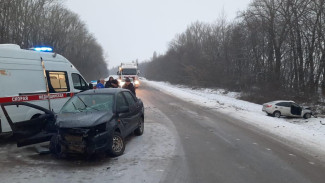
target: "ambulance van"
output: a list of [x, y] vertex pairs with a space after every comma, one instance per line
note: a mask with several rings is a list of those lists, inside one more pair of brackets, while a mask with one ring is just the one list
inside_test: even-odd
[[[60, 55], [52, 52], [52, 49], [47, 47], [42, 47], [34, 48], [29, 50], [21, 49], [20, 46], [13, 44], [0, 44], [0, 103], [15, 102], [28, 102], [37, 105], [55, 112], [58, 112], [66, 101], [76, 93], [89, 89], [89, 86], [83, 77], [75, 67], [67, 59]], [[43, 112], [32, 108], [19, 108], [15, 106], [11, 106], [10, 108], [6, 108], [10, 114], [13, 114], [14, 121], [24, 121], [39, 117]], [[2, 110], [0, 108], [0, 134], [7, 132], [11, 132], [12, 130], [5, 117]]]

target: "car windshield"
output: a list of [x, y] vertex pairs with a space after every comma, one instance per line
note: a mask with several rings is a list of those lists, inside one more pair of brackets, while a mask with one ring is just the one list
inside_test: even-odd
[[113, 109], [114, 97], [113, 95], [107, 94], [96, 94], [94, 95], [77, 95], [70, 99], [62, 108], [60, 112], [61, 113], [74, 113], [90, 111], [110, 111]]

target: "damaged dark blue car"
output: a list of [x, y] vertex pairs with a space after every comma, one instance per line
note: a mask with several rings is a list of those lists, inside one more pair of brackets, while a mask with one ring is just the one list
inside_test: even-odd
[[[122, 155], [125, 149], [125, 137], [133, 133], [137, 136], [143, 135], [144, 129], [144, 107], [142, 101], [134, 96], [129, 90], [121, 89], [101, 89], [99, 90], [89, 90], [76, 95], [66, 102], [59, 113], [55, 114], [51, 111], [33, 104], [22, 102], [2, 103], [1, 107], [12, 129], [14, 138], [16, 138], [18, 147], [44, 142], [50, 141], [49, 150], [58, 157], [60, 157], [70, 154], [93, 154], [102, 152], [106, 152], [113, 157]], [[41, 111], [37, 117], [27, 121], [13, 122], [6, 109], [11, 106], [24, 107], [29, 107]]]

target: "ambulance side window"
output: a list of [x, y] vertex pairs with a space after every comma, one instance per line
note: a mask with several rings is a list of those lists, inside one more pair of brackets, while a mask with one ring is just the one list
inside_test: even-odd
[[73, 73], [72, 72], [72, 77], [74, 88], [80, 90], [86, 90], [88, 89], [88, 85], [87, 84], [84, 80], [79, 74]]
[[48, 82], [49, 89], [50, 93], [56, 93], [65, 92], [69, 92], [70, 90], [68, 82], [67, 72], [61, 71], [46, 71]]

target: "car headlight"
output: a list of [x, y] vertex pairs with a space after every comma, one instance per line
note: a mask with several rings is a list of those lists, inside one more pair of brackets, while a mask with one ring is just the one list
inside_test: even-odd
[[94, 127], [93, 130], [96, 134], [101, 133], [106, 131], [106, 123], [101, 123], [103, 124], [100, 124]]
[[137, 85], [141, 83], [137, 80], [136, 79], [134, 83]]

